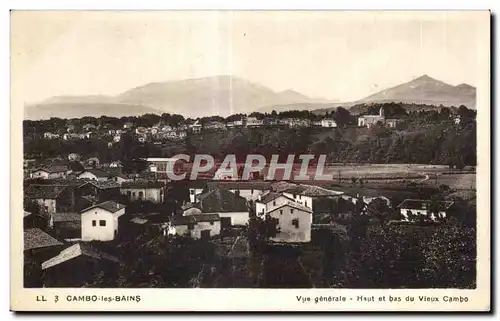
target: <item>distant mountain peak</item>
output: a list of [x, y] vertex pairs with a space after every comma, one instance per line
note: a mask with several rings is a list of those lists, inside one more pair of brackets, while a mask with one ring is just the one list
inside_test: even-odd
[[419, 80], [423, 81], [422, 80], [426, 81], [433, 80], [437, 80], [433, 78], [426, 74], [425, 74], [421, 76], [416, 78], [416, 79], [413, 80]]

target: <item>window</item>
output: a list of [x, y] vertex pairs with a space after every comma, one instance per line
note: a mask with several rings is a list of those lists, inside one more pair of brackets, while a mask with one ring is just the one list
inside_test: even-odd
[[292, 213], [293, 215], [294, 209], [290, 209], [290, 213]]
[[299, 195], [299, 199], [301, 199], [301, 195]]
[[190, 194], [193, 195], [194, 195], [194, 190], [190, 190]]
[[132, 196], [135, 197], [136, 195], [136, 193], [134, 192], [132, 192]]
[[297, 195], [295, 194], [293, 194], [293, 198], [296, 199], [297, 197]]
[[99, 226], [106, 226], [106, 221], [104, 220], [99, 220]]
[[127, 197], [130, 201], [131, 197], [131, 192], [129, 191], [127, 191]]
[[276, 201], [273, 201], [273, 206], [276, 206]]
[[214, 222], [212, 221], [210, 221], [210, 225], [214, 225]]
[[190, 223], [186, 226], [188, 226], [188, 230], [193, 230], [194, 228], [194, 223]]
[[253, 194], [254, 190], [252, 188], [251, 190], [251, 194]]
[[307, 208], [308, 204], [307, 206], [307, 201], [305, 201], [305, 205]]
[[92, 220], [92, 226], [96, 226], [96, 220]]
[[278, 210], [280, 211], [280, 215], [284, 214], [283, 213], [283, 210]]
[[141, 191], [137, 194], [139, 194], [139, 199], [142, 199], [144, 195], [145, 194]]
[[292, 225], [293, 225], [297, 228], [299, 228], [299, 220], [298, 219], [294, 219], [293, 221], [292, 219]]

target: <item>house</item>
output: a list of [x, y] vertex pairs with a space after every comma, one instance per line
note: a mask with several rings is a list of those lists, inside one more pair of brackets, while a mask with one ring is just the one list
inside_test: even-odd
[[51, 220], [52, 220], [51, 225], [53, 229], [55, 235], [61, 239], [68, 240], [79, 240], [81, 237], [81, 217], [80, 213], [70, 212], [65, 213], [62, 212], [53, 214]]
[[78, 139], [79, 137], [79, 135], [75, 133], [67, 133], [63, 134], [63, 140], [67, 140]]
[[[397, 206], [399, 210], [405, 221], [411, 220], [411, 215], [422, 216], [435, 222], [438, 218], [446, 218], [447, 214], [454, 202], [450, 201], [435, 201], [427, 200], [411, 199], [407, 199]], [[437, 217], [435, 213], [435, 212], [437, 212]]]
[[276, 118], [270, 117], [265, 117], [263, 120], [263, 125], [266, 126], [278, 126], [279, 124], [278, 120]]
[[129, 182], [134, 180], [134, 177], [122, 173], [119, 173], [115, 174], [109, 179], [117, 183], [121, 186], [123, 183], [124, 182]]
[[308, 119], [292, 118], [288, 118], [284, 120], [285, 123], [288, 127], [293, 128], [310, 127], [311, 125], [311, 121]]
[[196, 120], [194, 123], [189, 125], [189, 129], [194, 133], [200, 133], [202, 128], [202, 126], [199, 121], [200, 120]]
[[86, 165], [93, 168], [98, 167], [99, 167], [100, 163], [99, 159], [96, 157], [89, 157], [85, 162]]
[[218, 214], [221, 219], [221, 227], [223, 228], [233, 226], [243, 226], [249, 223], [249, 210], [246, 199], [227, 190], [223, 189], [214, 189], [198, 196], [198, 203], [192, 205], [184, 210], [183, 216], [191, 215], [197, 212], [196, 209], [199, 209], [202, 214]]
[[384, 110], [382, 106], [379, 111], [379, 115], [365, 115], [358, 117], [358, 127], [366, 127], [370, 128], [378, 123], [385, 124], [385, 119]]
[[258, 127], [263, 126], [263, 120], [260, 120], [255, 117], [247, 117], [245, 120], [246, 127]]
[[50, 218], [51, 214], [58, 212], [63, 212], [72, 211], [74, 208], [75, 200], [70, 187], [59, 185], [50, 185], [30, 184], [24, 192], [26, 198], [31, 201], [35, 202], [39, 207], [42, 217]]
[[353, 193], [344, 193], [341, 197], [342, 200], [350, 202], [353, 204], [357, 204], [357, 202], [362, 201], [367, 205], [371, 203], [372, 201], [376, 199], [380, 199], [384, 201], [387, 205], [389, 207], [391, 207], [391, 202], [387, 197], [383, 196], [373, 195], [375, 196], [363, 196], [365, 195], [360, 196], [358, 192], [355, 196]]
[[125, 206], [114, 201], [106, 201], [83, 210], [81, 213], [81, 237], [83, 241], [91, 241], [95, 240], [102, 241], [110, 241], [114, 239], [118, 232], [119, 219], [125, 212]]
[[70, 171], [66, 166], [49, 166], [51, 167], [41, 168], [37, 168], [32, 171], [30, 177], [33, 178], [51, 179], [58, 178], [65, 178]]
[[287, 197], [292, 199], [296, 202], [309, 208], [315, 213], [327, 212], [331, 212], [335, 208], [339, 198], [344, 192], [335, 191], [331, 190], [318, 186], [304, 184], [300, 184], [290, 187], [283, 191], [283, 195], [287, 196]]
[[141, 200], [146, 201], [150, 201], [154, 203], [164, 203], [165, 185], [163, 182], [156, 181], [140, 180], [125, 182], [121, 183], [120, 191], [122, 195], [127, 195], [128, 200], [133, 201]]
[[218, 121], [212, 121], [203, 125], [203, 129], [206, 130], [212, 130], [217, 131], [224, 130], [226, 129], [226, 125], [222, 122]]
[[109, 166], [111, 168], [121, 168], [122, 166], [121, 162], [119, 161], [114, 161], [110, 163]]
[[131, 122], [127, 122], [123, 124], [123, 129], [131, 129], [133, 127], [133, 123]]
[[333, 128], [338, 126], [337, 125], [334, 119], [330, 118], [326, 118], [321, 120], [321, 127], [329, 128]]
[[55, 139], [59, 138], [59, 134], [49, 132], [45, 132], [43, 136], [46, 139]]
[[77, 175], [77, 179], [82, 179], [100, 181], [106, 181], [112, 177], [113, 176], [109, 173], [99, 169], [87, 169], [81, 173]]
[[217, 214], [195, 214], [197, 215], [181, 216], [174, 216], [170, 222], [169, 230], [169, 235], [186, 235], [192, 238], [197, 239], [209, 239], [215, 236], [220, 235], [221, 229], [221, 217]]
[[272, 209], [282, 205], [290, 201], [294, 201], [293, 199], [286, 196], [281, 193], [273, 192], [269, 192], [258, 196], [260, 197], [255, 201], [255, 205], [256, 215], [262, 218], [264, 218], [267, 213]]
[[244, 198], [248, 201], [252, 201], [257, 200], [259, 196], [266, 192], [270, 190], [271, 186], [270, 182], [258, 181], [222, 181], [218, 182], [208, 182], [207, 185], [209, 190], [220, 188], [228, 190]]
[[461, 122], [462, 117], [459, 115], [455, 115], [457, 116], [454, 116], [453, 120], [456, 125], [459, 125]]
[[64, 244], [42, 230], [38, 228], [29, 228], [24, 230], [24, 251], [30, 251], [34, 250], [63, 245]]
[[92, 195], [97, 202], [103, 202], [107, 200], [118, 200], [120, 197], [120, 184], [112, 180], [106, 181], [96, 181], [92, 180], [84, 183], [78, 187], [78, 193], [79, 197]]
[[89, 131], [96, 130], [97, 128], [97, 126], [93, 124], [87, 124], [83, 125], [83, 131]]
[[23, 218], [23, 227], [24, 229], [33, 228], [40, 228], [44, 229], [48, 227], [49, 223], [48, 219], [42, 216], [26, 211], [24, 211]]
[[48, 234], [42, 230], [38, 228], [29, 228], [24, 230], [23, 238], [24, 244], [24, 255], [25, 259], [30, 258], [34, 258], [37, 262], [42, 262], [56, 254], [64, 245], [64, 244], [52, 236]]
[[387, 127], [392, 128], [396, 128], [398, 124], [402, 122], [402, 119], [386, 119], [386, 123], [385, 121]]
[[303, 243], [311, 241], [312, 211], [311, 209], [293, 201], [288, 201], [280, 205], [271, 209], [266, 215], [266, 220], [271, 219], [277, 223], [278, 233], [274, 236], [270, 238], [270, 242], [285, 243]]
[[194, 181], [187, 181], [187, 186], [189, 190], [190, 203], [196, 203], [197, 201], [197, 196], [201, 194], [205, 190], [206, 186], [205, 182], [200, 180], [196, 180]]
[[[94, 281], [97, 274], [104, 273], [104, 277], [116, 277], [118, 270], [120, 261], [115, 257], [98, 249], [96, 244], [92, 246], [89, 244], [80, 242], [70, 246], [63, 250], [58, 254], [40, 264], [43, 271], [44, 284], [49, 287], [81, 287]], [[77, 270], [78, 277], [74, 277]]]
[[121, 141], [121, 135], [117, 135], [119, 134], [113, 136], [113, 142], [117, 142], [116, 143]]

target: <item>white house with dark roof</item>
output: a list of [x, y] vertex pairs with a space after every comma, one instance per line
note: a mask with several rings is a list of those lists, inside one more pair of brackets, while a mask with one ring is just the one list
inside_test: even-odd
[[270, 241], [281, 243], [299, 243], [310, 242], [311, 238], [312, 215], [312, 211], [311, 209], [293, 201], [288, 201], [271, 209], [267, 214], [267, 219], [271, 219], [275, 221], [279, 232], [275, 236], [270, 238]]
[[243, 226], [249, 223], [249, 208], [246, 199], [231, 192], [225, 189], [215, 189], [203, 194], [200, 194], [198, 198], [199, 202], [184, 208], [183, 216], [187, 216], [199, 213], [204, 214], [218, 214], [221, 219], [221, 227], [238, 226]]
[[120, 190], [121, 194], [126, 195], [130, 201], [138, 201], [136, 200], [150, 201], [154, 203], [164, 203], [165, 185], [163, 182], [157, 181], [137, 180], [135, 181], [124, 181], [121, 185]]
[[37, 168], [32, 171], [30, 177], [33, 178], [51, 179], [60, 178], [65, 178], [70, 171], [66, 166], [51, 166], [49, 167], [41, 168]]
[[281, 193], [272, 192], [268, 192], [268, 193], [261, 195], [255, 202], [256, 215], [260, 217], [264, 217], [270, 210], [278, 206], [280, 206], [290, 201], [293, 201], [293, 199], [286, 196]]
[[109, 173], [99, 169], [87, 169], [79, 174], [78, 173], [77, 179], [83, 179], [101, 181], [106, 181], [113, 176]]
[[[450, 201], [438, 201], [434, 202], [430, 200], [411, 199], [407, 199], [397, 206], [397, 207], [404, 218], [408, 222], [410, 214], [419, 216], [421, 215], [426, 217], [433, 221], [435, 221], [438, 217], [442, 218], [446, 218], [447, 213], [454, 202]], [[437, 212], [437, 218], [434, 212]]]
[[329, 199], [337, 201], [339, 197], [345, 193], [331, 190], [318, 186], [304, 184], [300, 184], [288, 188], [283, 191], [283, 195], [287, 196], [287, 197], [292, 199], [296, 202], [309, 208], [314, 212], [316, 209], [314, 208], [315, 203], [319, 204], [319, 201]]
[[199, 213], [194, 215], [182, 216], [177, 216], [173, 217], [169, 225], [169, 235], [185, 235], [195, 239], [201, 239], [199, 238], [207, 239], [219, 235], [221, 231], [221, 217], [217, 214], [203, 214]]
[[91, 241], [95, 240], [102, 241], [110, 241], [114, 239], [118, 232], [118, 218], [125, 214], [125, 206], [114, 201], [107, 201], [88, 208], [81, 211], [81, 237], [83, 241]]

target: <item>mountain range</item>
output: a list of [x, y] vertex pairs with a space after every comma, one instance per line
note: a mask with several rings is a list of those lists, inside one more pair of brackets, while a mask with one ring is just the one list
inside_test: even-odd
[[291, 89], [277, 92], [239, 77], [223, 75], [219, 76], [153, 83], [131, 89], [115, 96], [54, 96], [40, 103], [25, 106], [25, 119], [46, 119], [51, 117], [68, 118], [80, 118], [86, 116], [99, 117], [103, 115], [114, 117], [135, 116], [150, 113], [160, 114], [165, 113], [178, 114], [193, 118], [216, 115], [226, 117], [232, 114], [243, 113], [247, 114], [255, 111], [264, 112], [294, 110], [329, 110], [342, 106], [347, 108], [355, 105], [382, 102], [396, 102], [451, 106], [465, 105], [470, 108], [475, 108], [476, 89], [468, 84], [453, 86], [425, 75], [403, 84], [386, 89], [355, 102], [343, 102], [318, 98], [312, 98]]

